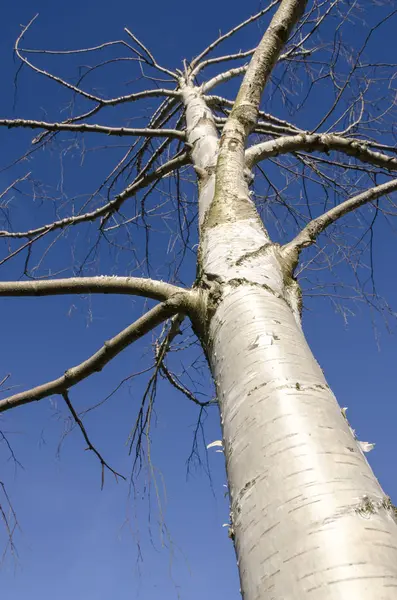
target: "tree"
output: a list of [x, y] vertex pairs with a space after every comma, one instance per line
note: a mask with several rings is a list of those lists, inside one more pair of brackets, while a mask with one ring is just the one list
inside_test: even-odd
[[[130, 441], [135, 453], [135, 467], [139, 469], [150, 430], [158, 379], [163, 377], [203, 410], [215, 401], [203, 401], [168, 367], [169, 354], [187, 318], [202, 348], [214, 380], [221, 417], [230, 499], [229, 534], [235, 545], [243, 597], [247, 600], [307, 597], [311, 591], [316, 598], [395, 598], [397, 528], [393, 505], [376, 480], [364, 456], [371, 444], [358, 441], [305, 340], [301, 325], [302, 287], [341, 290], [334, 278], [341, 260], [346, 294], [364, 300], [387, 315], [392, 310], [377, 294], [372, 271], [372, 243], [375, 219], [394, 217], [393, 191], [397, 191], [395, 148], [393, 144], [394, 96], [390, 88], [395, 64], [375, 62], [365, 56], [373, 38], [396, 14], [378, 4], [368, 10], [369, 26], [360, 41], [351, 32], [359, 15], [356, 2], [332, 1], [276, 0], [217, 39], [180, 70], [166, 69], [128, 28], [127, 39], [77, 51], [53, 52], [70, 56], [121, 46], [129, 53], [127, 57], [113, 57], [85, 70], [73, 84], [38, 65], [30, 57], [51, 52], [22, 48], [34, 20], [22, 29], [14, 50], [22, 65], [71, 92], [70, 115], [64, 120], [1, 119], [2, 127], [40, 130], [25, 158], [38, 149], [52, 149], [64, 132], [133, 139], [117, 164], [89, 198], [67, 198], [63, 191], [54, 200], [55, 217], [27, 224], [8, 198], [30, 182], [37, 198], [44, 201], [49, 192], [28, 174], [19, 175], [2, 193], [5, 227], [0, 231], [5, 251], [0, 266], [21, 259], [23, 279], [0, 282], [1, 296], [41, 296], [71, 294], [126, 294], [158, 302], [88, 358], [55, 379], [0, 400], [1, 412], [60, 394], [87, 445], [100, 461], [102, 470], [120, 476], [96, 448], [70, 396], [73, 387], [101, 369], [129, 345], [161, 326], [154, 352], [154, 363]], [[85, 81], [94, 69], [123, 60], [136, 62], [150, 88], [106, 99]], [[106, 275], [92, 276], [92, 259], [105, 245], [133, 251], [139, 276]], [[166, 282], [161, 255], [155, 268], [149, 255], [159, 222], [169, 225], [175, 265]], [[124, 108], [142, 101], [137, 127], [104, 125], [97, 120], [112, 107]], [[46, 266], [47, 255], [56, 242], [79, 256], [72, 277], [53, 276], [64, 264]], [[255, 22], [266, 23], [262, 38], [253, 50], [229, 49], [236, 33]], [[194, 285], [183, 285], [185, 264], [190, 265], [193, 250], [197, 269]], [[329, 100], [326, 106], [315, 106], [319, 87]], [[234, 99], [212, 94], [221, 85]], [[365, 260], [370, 262], [369, 277], [361, 271]], [[228, 49], [226, 55], [215, 54], [223, 42]], [[83, 250], [74, 231], [81, 231]], [[197, 202], [191, 188], [197, 183]], [[234, 82], [243, 78], [235, 94]], [[43, 216], [51, 212], [44, 202]]]

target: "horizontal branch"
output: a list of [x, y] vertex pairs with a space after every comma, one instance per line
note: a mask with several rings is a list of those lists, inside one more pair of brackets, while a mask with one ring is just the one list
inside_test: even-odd
[[289, 257], [298, 256], [300, 251], [304, 248], [313, 244], [321, 233], [330, 225], [340, 218], [366, 204], [372, 202], [380, 197], [391, 193], [397, 191], [397, 178], [385, 183], [371, 188], [341, 203], [308, 223], [294, 239], [282, 247], [282, 252], [284, 256]]
[[246, 166], [251, 169], [257, 163], [265, 159], [288, 153], [300, 151], [313, 151], [329, 153], [330, 151], [341, 152], [357, 159], [364, 163], [368, 163], [387, 170], [392, 171], [397, 170], [397, 159], [382, 153], [368, 149], [369, 143], [350, 138], [346, 138], [333, 134], [311, 134], [301, 133], [297, 135], [282, 137], [276, 140], [267, 141], [253, 146], [247, 149], [246, 154]]
[[151, 279], [128, 277], [106, 276], [76, 278], [45, 280], [14, 281], [0, 282], [0, 296], [13, 297], [82, 294], [120, 294], [141, 296], [161, 301], [167, 300], [176, 294], [188, 294], [188, 291], [168, 283]]
[[143, 98], [154, 97], [162, 97], [164, 96], [174, 98], [179, 98], [181, 94], [180, 90], [171, 90], [164, 88], [158, 88], [156, 89], [146, 90], [125, 95], [109, 99], [100, 99], [100, 104], [103, 106], [113, 106], [129, 102], [134, 102]]
[[157, 137], [164, 137], [181, 139], [185, 139], [185, 133], [181, 131], [170, 129], [133, 128], [119, 127], [109, 127], [96, 124], [78, 123], [50, 123], [42, 121], [38, 121], [21, 119], [0, 119], [0, 126], [11, 128], [22, 127], [20, 128], [43, 129], [49, 131], [66, 131], [99, 133], [116, 136], [134, 136]]
[[169, 300], [156, 306], [103, 345], [96, 353], [80, 364], [67, 370], [61, 377], [23, 392], [13, 395], [0, 401], [0, 413], [13, 408], [57, 394], [63, 394], [70, 388], [94, 373], [99, 371], [124, 349], [176, 313], [186, 311], [185, 294], [175, 296]]
[[174, 170], [190, 162], [189, 153], [184, 153], [171, 159], [153, 171], [137, 179], [122, 192], [109, 202], [97, 209], [93, 211], [64, 218], [31, 230], [23, 232], [12, 232], [5, 230], [0, 230], [0, 237], [15, 238], [27, 238], [31, 239], [35, 236], [48, 233], [52, 231], [76, 225], [80, 223], [93, 221], [119, 209], [124, 201], [131, 197], [138, 191], [156, 180], [158, 180]]

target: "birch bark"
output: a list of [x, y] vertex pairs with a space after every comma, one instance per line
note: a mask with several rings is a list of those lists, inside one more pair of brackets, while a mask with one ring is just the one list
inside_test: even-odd
[[305, 598], [316, 600], [392, 600], [397, 598], [397, 529], [393, 507], [377, 481], [349, 427], [305, 339], [300, 322], [300, 289], [292, 275], [294, 265], [289, 253], [271, 241], [249, 196], [249, 177], [244, 170], [244, 131], [239, 120], [231, 120], [220, 142], [211, 112], [196, 87], [185, 85], [183, 92], [186, 114], [188, 143], [199, 180], [200, 244], [197, 286], [202, 292], [202, 308], [197, 329], [209, 361], [219, 398], [231, 508], [230, 530], [235, 546], [244, 600], [299, 600]]
[[197, 284], [203, 299], [197, 329], [209, 361], [219, 400], [230, 500], [230, 533], [235, 545], [242, 593], [245, 600], [299, 600], [305, 598], [316, 600], [391, 600], [397, 598], [397, 529], [394, 509], [376, 479], [305, 339], [301, 326], [301, 293], [293, 274], [300, 249], [282, 248], [271, 240], [250, 197], [246, 157], [247, 137], [257, 122], [260, 99], [267, 79], [293, 27], [305, 8], [305, 0], [283, 0], [253, 56], [230, 115], [219, 140], [213, 116], [200, 90], [186, 79], [181, 85], [186, 112], [187, 137], [199, 182], [200, 241]]
[[272, 244], [250, 206], [251, 217], [230, 223], [226, 217], [202, 232], [202, 283], [208, 291], [205, 331], [202, 337], [216, 385], [220, 407], [231, 508], [230, 532], [234, 540], [244, 600], [296, 600], [306, 598], [317, 600], [353, 600], [397, 599], [397, 529], [393, 508], [378, 483], [348, 425], [305, 339], [300, 323], [300, 290], [291, 276], [291, 268], [277, 245]]

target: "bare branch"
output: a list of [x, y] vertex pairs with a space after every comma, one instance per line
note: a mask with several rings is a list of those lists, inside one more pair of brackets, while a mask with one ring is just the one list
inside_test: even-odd
[[[236, 190], [241, 189], [241, 183], [244, 179], [244, 152], [247, 139], [257, 124], [261, 97], [267, 81], [278, 58], [293, 28], [299, 19], [305, 8], [308, 0], [282, 0], [259, 44], [250, 62], [231, 112], [223, 129], [223, 142], [220, 146], [218, 156], [215, 188], [217, 191], [215, 205], [229, 198], [237, 197]], [[248, 194], [248, 188], [241, 193]]]
[[243, 121], [247, 134], [252, 130], [256, 123], [262, 94], [267, 81], [293, 28], [301, 16], [307, 4], [307, 0], [282, 0], [277, 11], [272, 19], [270, 24], [257, 47], [248, 67], [247, 71], [238, 93], [230, 118]]
[[189, 291], [165, 282], [152, 279], [110, 276], [99, 276], [97, 277], [88, 277], [44, 280], [0, 282], [0, 296], [12, 297], [19, 296], [36, 296], [82, 294], [120, 294], [141, 296], [161, 301], [167, 300], [176, 294], [188, 294]]
[[340, 218], [364, 205], [373, 201], [387, 194], [397, 191], [397, 179], [392, 180], [369, 189], [364, 192], [349, 199], [334, 207], [320, 216], [314, 219], [307, 224], [293, 240], [283, 246], [282, 251], [285, 256], [291, 256], [298, 255], [302, 249], [311, 245], [315, 242], [318, 236], [330, 225]]
[[20, 119], [0, 119], [0, 125], [10, 129], [17, 127], [36, 129], [43, 129], [49, 131], [68, 131], [98, 133], [115, 136], [131, 136], [162, 137], [173, 138], [185, 140], [185, 133], [181, 131], [168, 129], [135, 128], [115, 127], [111, 127], [94, 124], [81, 123], [75, 124], [63, 122], [59, 123], [48, 123], [43, 121], [39, 121]]
[[124, 28], [125, 31], [143, 51], [146, 53], [150, 60], [152, 66], [158, 70], [167, 74], [174, 79], [178, 81], [178, 75], [174, 72], [165, 68], [158, 64], [153, 55], [145, 45], [127, 28]]
[[20, 42], [24, 35], [35, 20], [39, 16], [36, 14], [27, 25], [23, 28], [21, 33], [18, 37], [15, 44], [15, 51], [18, 57], [22, 62], [28, 66], [34, 71], [47, 77], [48, 78], [53, 80], [65, 87], [86, 98], [93, 101], [97, 102], [101, 102], [100, 98], [92, 94], [88, 93], [56, 76], [51, 74], [44, 70], [39, 68], [34, 65], [25, 57], [21, 53], [19, 46]]
[[28, 179], [31, 174], [31, 172], [29, 172], [23, 176], [18, 178], [14, 181], [4, 190], [0, 194], [0, 199], [2, 198], [12, 189], [19, 183], [27, 179]]
[[255, 48], [245, 51], [240, 51], [236, 53], [231, 54], [213, 58], [202, 62], [191, 72], [190, 76], [191, 78], [196, 77], [200, 71], [214, 64], [218, 64], [222, 62], [226, 62], [234, 60], [238, 60], [250, 56], [255, 52]]
[[397, 159], [382, 153], [369, 150], [370, 142], [350, 138], [346, 138], [333, 134], [312, 134], [300, 133], [296, 135], [281, 137], [280, 139], [267, 141], [251, 147], [246, 152], [246, 167], [251, 168], [260, 161], [268, 158], [288, 153], [300, 151], [315, 151], [327, 153], [331, 151], [341, 152], [353, 157], [363, 162], [368, 163], [387, 170], [392, 171], [397, 170]]
[[348, 87], [350, 83], [353, 74], [360, 63], [360, 59], [370, 39], [374, 32], [397, 13], [397, 9], [395, 9], [371, 28], [362, 45], [351, 68], [351, 69], [346, 78], [344, 84], [340, 88], [338, 93], [331, 107], [328, 111], [322, 118], [318, 124], [313, 131], [313, 133], [319, 130], [322, 126], [329, 118], [336, 108], [345, 91]]
[[[243, 74], [247, 71], [249, 64], [247, 64], [234, 68], [216, 75], [212, 78], [202, 84], [201, 89], [202, 93], [206, 93], [218, 85], [226, 82], [233, 78]], [[213, 59], [204, 63], [203, 62], [203, 67], [213, 63], [240, 58], [254, 54], [255, 49], [246, 52], [228, 56], [221, 57], [218, 59]], [[287, 54], [283, 54], [279, 56], [278, 61], [280, 62], [289, 58]], [[308, 54], [305, 51], [303, 55]]]
[[156, 89], [146, 90], [109, 99], [101, 99], [101, 106], [113, 106], [129, 102], [133, 102], [139, 100], [143, 98], [154, 97], [162, 97], [164, 96], [172, 98], [178, 98], [181, 96], [181, 92], [178, 90], [170, 90], [163, 88], [158, 88]]
[[69, 398], [67, 391], [63, 391], [62, 395], [69, 410], [74, 420], [80, 429], [85, 440], [87, 444], [87, 450], [91, 451], [96, 455], [100, 462], [102, 471], [101, 476], [101, 490], [104, 486], [104, 481], [105, 469], [107, 469], [117, 478], [119, 477], [126, 480], [126, 477], [116, 471], [111, 467], [109, 465], [91, 442], [88, 436], [87, 432], [83, 423], [76, 412]]
[[65, 218], [29, 231], [21, 232], [0, 231], [0, 237], [15, 238], [31, 238], [34, 236], [48, 233], [52, 231], [85, 222], [93, 221], [108, 214], [113, 211], [117, 211], [126, 200], [134, 195], [139, 190], [145, 187], [154, 181], [163, 177], [177, 168], [190, 162], [188, 153], [183, 153], [178, 156], [174, 157], [153, 171], [137, 179], [129, 186], [112, 200], [101, 207], [93, 211]]
[[96, 353], [80, 364], [67, 370], [63, 376], [28, 390], [0, 400], [0, 412], [57, 394], [62, 394], [73, 386], [94, 373], [98, 372], [125, 348], [140, 338], [174, 314], [188, 310], [186, 302], [187, 294], [179, 294], [164, 302], [159, 304], [145, 314], [114, 337], [107, 341]]
[[15, 555], [16, 551], [14, 540], [14, 535], [16, 530], [20, 528], [15, 511], [12, 504], [4, 483], [0, 480], [0, 496], [3, 495], [5, 499], [5, 507], [0, 501], [0, 520], [2, 520], [6, 530], [8, 538], [8, 541], [5, 549], [2, 557], [3, 559], [6, 554], [9, 548], [11, 553]]
[[[263, 111], [259, 111], [258, 115], [263, 121], [268, 122], [274, 125], [282, 127], [287, 130], [288, 129], [292, 133], [305, 133], [304, 131], [288, 121], [279, 118], [269, 113]], [[223, 107], [226, 107], [232, 109], [234, 105], [234, 101], [228, 99], [217, 95], [209, 95], [204, 97], [207, 105], [211, 107], [220, 108], [228, 114], [231, 112]]]
[[206, 82], [201, 86], [201, 93], [205, 94], [216, 86], [244, 73], [247, 71], [248, 65], [242, 65], [244, 66], [234, 68], [227, 71], [219, 74], [215, 76]]
[[246, 26], [252, 23], [260, 18], [268, 12], [275, 6], [279, 3], [279, 0], [273, 0], [270, 5], [260, 11], [235, 27], [224, 34], [220, 36], [199, 54], [191, 63], [191, 67], [193, 70], [208, 53], [209, 53], [222, 42]]

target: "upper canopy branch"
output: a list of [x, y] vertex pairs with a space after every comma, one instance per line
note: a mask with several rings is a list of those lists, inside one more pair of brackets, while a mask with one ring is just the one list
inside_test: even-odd
[[214, 49], [225, 40], [229, 38], [243, 28], [248, 25], [256, 21], [268, 12], [275, 6], [279, 3], [280, 0], [273, 0], [268, 6], [239, 24], [224, 34], [220, 35], [217, 39], [208, 46], [196, 57], [192, 60], [190, 65], [193, 72], [194, 72], [195, 67], [199, 65], [206, 55], [210, 53]]
[[[292, 30], [305, 8], [307, 0], [282, 0], [252, 57], [239, 90], [236, 100], [224, 126], [220, 143], [216, 170], [215, 193], [208, 215], [212, 218], [211, 211], [219, 217], [219, 208], [223, 211], [223, 218], [230, 219], [230, 214], [234, 214], [236, 219], [241, 209], [241, 197], [248, 197], [248, 189], [245, 183], [245, 173], [244, 154], [247, 138], [257, 124], [261, 98], [265, 85], [280, 54]], [[226, 209], [230, 199], [234, 199], [230, 206]]]
[[[22, 62], [36, 73], [40, 74], [85, 98], [101, 105], [113, 105], [151, 95], [172, 95], [178, 92], [167, 90], [156, 90], [140, 92], [141, 93], [106, 100], [94, 94], [85, 91], [78, 86], [70, 83], [62, 78], [36, 66], [22, 54], [23, 50], [20, 47], [20, 42], [30, 27], [39, 15], [37, 13], [31, 20], [22, 30], [15, 43], [15, 53]], [[167, 74], [174, 80], [179, 79], [177, 74], [159, 65], [151, 53], [142, 42], [127, 29], [124, 29], [134, 41], [144, 52], [144, 55], [135, 48], [123, 41], [109, 42], [92, 48], [82, 49], [75, 51], [44, 51], [38, 50], [37, 53], [70, 54], [78, 52], [87, 52], [96, 50], [100, 50], [110, 45], [121, 44], [128, 47], [138, 58], [139, 63], [143, 62], [156, 69]], [[36, 51], [30, 49], [24, 51], [32, 53]]]
[[277, 11], [271, 21], [250, 62], [237, 96], [236, 101], [230, 116], [231, 119], [237, 119], [244, 122], [247, 134], [253, 129], [257, 121], [260, 102], [265, 85], [280, 54], [287, 41], [289, 36], [305, 9], [308, 0], [282, 0]]

